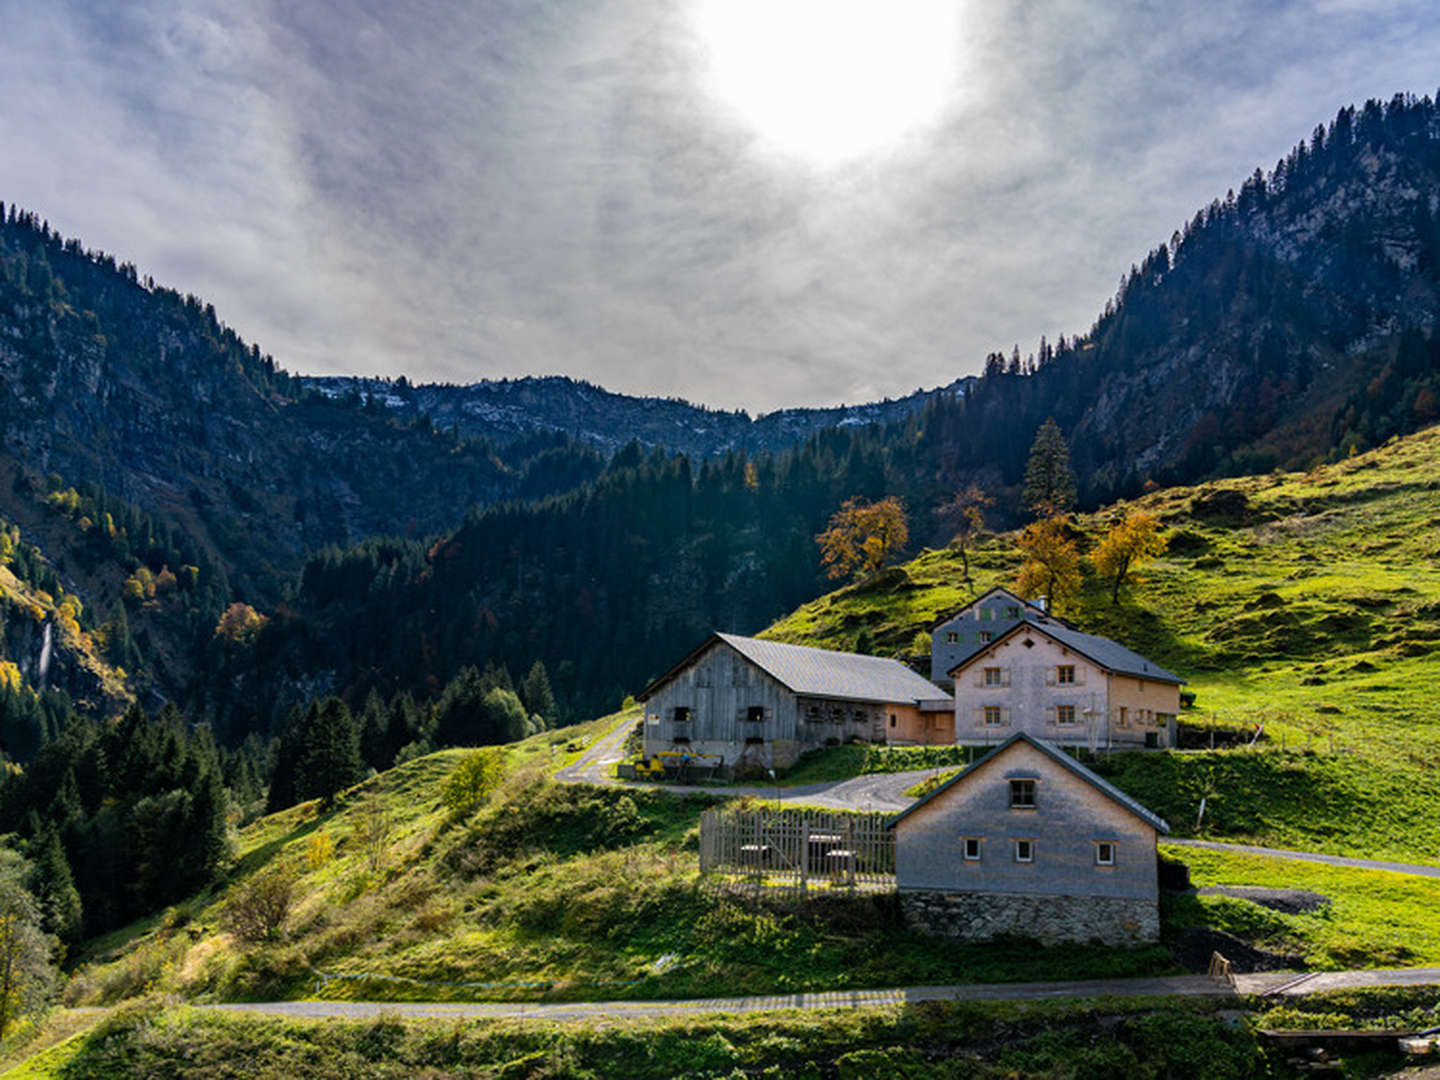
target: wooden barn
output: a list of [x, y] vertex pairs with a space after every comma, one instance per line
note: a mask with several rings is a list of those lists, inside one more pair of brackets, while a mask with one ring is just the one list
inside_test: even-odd
[[644, 690], [638, 699], [645, 703], [644, 753], [679, 750], [722, 758], [725, 765], [788, 767], [804, 752], [857, 739], [879, 743], [953, 743], [953, 699], [899, 661], [716, 633]]

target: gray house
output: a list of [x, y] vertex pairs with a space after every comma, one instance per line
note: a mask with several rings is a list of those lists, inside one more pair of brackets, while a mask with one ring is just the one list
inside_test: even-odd
[[1157, 835], [1170, 832], [1165, 821], [1050, 743], [1020, 732], [894, 819], [897, 885], [907, 923], [930, 932], [976, 941], [1012, 934], [1051, 943], [1060, 941], [1129, 944], [1159, 940]]
[[1026, 616], [1039, 620], [1051, 620], [1065, 626], [1065, 621], [1047, 613], [1044, 607], [1031, 602], [1002, 587], [996, 586], [962, 607], [949, 613], [931, 626], [931, 679], [948, 690], [951, 685], [949, 674], [954, 668], [984, 649], [992, 641], [1015, 626]]
[[805, 751], [857, 739], [874, 742], [913, 741], [913, 732], [937, 731], [936, 741], [953, 741], [953, 699], [899, 661], [716, 633], [638, 695], [645, 706], [644, 754], [680, 749], [699, 755], [719, 756], [725, 764], [788, 767]]

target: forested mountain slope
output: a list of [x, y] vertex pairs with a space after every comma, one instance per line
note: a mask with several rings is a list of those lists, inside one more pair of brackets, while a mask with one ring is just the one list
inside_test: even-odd
[[1031, 357], [991, 355], [983, 378], [963, 400], [935, 402], [924, 428], [925, 454], [951, 483], [975, 473], [1017, 484], [1033, 432], [1052, 415], [1068, 433], [1086, 503], [1138, 491], [1143, 481], [1181, 482], [1216, 473], [1241, 474], [1309, 463], [1328, 454], [1372, 445], [1440, 417], [1440, 345], [1433, 336], [1440, 307], [1440, 109], [1429, 99], [1397, 98], [1343, 109], [1332, 123], [1292, 149], [1268, 174], [1257, 170], [1235, 191], [1205, 208], [1124, 276], [1119, 292], [1087, 334], [1042, 344]]

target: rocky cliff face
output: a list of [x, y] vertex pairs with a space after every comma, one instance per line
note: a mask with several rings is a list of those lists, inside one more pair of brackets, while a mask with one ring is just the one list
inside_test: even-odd
[[903, 421], [922, 410], [934, 397], [963, 395], [973, 377], [958, 379], [947, 385], [894, 400], [825, 408], [801, 408], [782, 410], [753, 419], [745, 413], [709, 409], [674, 399], [620, 395], [571, 378], [555, 376], [502, 380], [487, 380], [463, 386], [419, 385], [360, 377], [300, 378], [300, 383], [332, 399], [374, 402], [409, 422], [427, 415], [440, 429], [455, 429], [468, 438], [483, 438], [499, 444], [542, 433], [563, 432], [608, 453], [632, 441], [702, 457], [712, 457], [734, 450], [772, 453], [797, 444], [823, 428]]

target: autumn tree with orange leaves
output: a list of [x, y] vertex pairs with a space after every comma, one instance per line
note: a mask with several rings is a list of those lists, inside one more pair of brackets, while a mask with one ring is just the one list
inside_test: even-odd
[[827, 529], [816, 536], [821, 552], [822, 561], [830, 578], [865, 577], [881, 569], [891, 555], [905, 546], [909, 539], [907, 514], [901, 499], [891, 496], [872, 503], [858, 497], [846, 500], [830, 520]]

